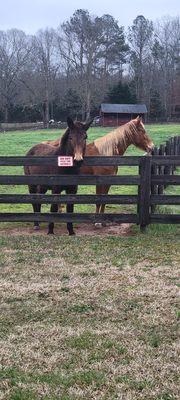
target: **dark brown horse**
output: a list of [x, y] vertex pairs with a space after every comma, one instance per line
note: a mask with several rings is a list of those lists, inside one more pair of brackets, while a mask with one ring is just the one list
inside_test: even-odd
[[[63, 167], [43, 165], [44, 166], [25, 166], [24, 171], [26, 175], [66, 175], [79, 174], [81, 164], [85, 153], [87, 133], [86, 133], [91, 123], [91, 122], [84, 124], [80, 122], [73, 122], [69, 117], [67, 120], [68, 125], [67, 129], [63, 135], [59, 144], [55, 147], [51, 146], [48, 144], [38, 144], [31, 148], [27, 154], [27, 156], [72, 156], [74, 160], [74, 164], [73, 167]], [[48, 189], [52, 189], [52, 194], [60, 194], [64, 189], [67, 194], [77, 194], [77, 185], [71, 186], [61, 185], [61, 180], [59, 180], [59, 186], [39, 185], [29, 185], [29, 192], [32, 194], [38, 193], [41, 194], [46, 193]], [[50, 221], [48, 228], [48, 234], [54, 234], [54, 223]], [[37, 203], [32, 203], [34, 212], [40, 212], [41, 208], [41, 205]], [[67, 229], [70, 235], [74, 234], [73, 226], [70, 221], [67, 225]], [[51, 212], [58, 212], [58, 204], [51, 204]], [[73, 204], [67, 204], [67, 212], [73, 212]], [[39, 222], [34, 222], [35, 229], [39, 228]]]
[[[143, 123], [141, 117], [138, 116], [136, 119], [133, 119], [129, 122], [113, 130], [106, 135], [95, 140], [91, 143], [86, 146], [85, 156], [109, 156], [118, 155], [122, 156], [125, 152], [128, 147], [132, 144], [148, 153], [152, 152], [154, 145], [152, 141], [148, 135], [146, 131]], [[101, 175], [116, 175], [118, 171], [118, 166], [84, 166], [82, 165], [80, 169], [80, 174]], [[110, 188], [110, 185], [101, 185], [96, 187], [96, 194], [107, 194]], [[104, 213], [105, 208], [105, 204], [96, 204], [96, 213]], [[58, 139], [54, 141], [50, 141], [44, 142], [54, 146], [58, 146], [61, 139]]]

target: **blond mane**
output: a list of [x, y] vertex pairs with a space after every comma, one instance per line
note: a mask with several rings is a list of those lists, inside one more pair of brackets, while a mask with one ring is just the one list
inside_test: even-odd
[[106, 156], [119, 155], [118, 148], [122, 148], [122, 154], [123, 154], [129, 145], [134, 143], [134, 137], [137, 133], [137, 129], [133, 121], [130, 121], [124, 125], [120, 126], [112, 131], [106, 135], [102, 137], [98, 138], [94, 140], [94, 143], [100, 154]]

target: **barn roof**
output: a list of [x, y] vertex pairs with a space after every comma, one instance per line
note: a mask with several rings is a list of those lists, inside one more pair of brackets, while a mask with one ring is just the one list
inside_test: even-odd
[[147, 113], [147, 109], [146, 105], [142, 104], [112, 104], [102, 103], [101, 106], [101, 111], [104, 113], [121, 113], [134, 114], [138, 114], [138, 113], [142, 114]]

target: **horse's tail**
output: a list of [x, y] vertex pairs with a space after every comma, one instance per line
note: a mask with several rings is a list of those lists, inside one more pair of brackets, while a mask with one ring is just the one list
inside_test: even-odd
[[25, 165], [24, 168], [24, 174], [27, 175], [31, 175], [29, 166]]
[[[24, 168], [24, 174], [27, 175], [32, 175], [31, 166], [27, 165], [25, 165]], [[36, 193], [37, 191], [37, 186], [33, 185], [29, 184], [31, 185], [28, 185], [29, 193]], [[26, 154], [26, 157], [31, 156], [37, 155], [35, 153], [35, 150], [33, 146]]]
[[[26, 157], [31, 156], [29, 157], [34, 156], [36, 155], [36, 148], [35, 150], [36, 145], [34, 146], [26, 153]], [[24, 169], [25, 176], [26, 175], [31, 175], [31, 170], [29, 166], [28, 165], [26, 166], [25, 164]]]

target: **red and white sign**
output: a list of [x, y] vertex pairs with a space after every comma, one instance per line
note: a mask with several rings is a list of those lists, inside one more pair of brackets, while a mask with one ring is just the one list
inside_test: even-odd
[[61, 167], [72, 167], [73, 165], [73, 157], [71, 156], [58, 156], [58, 166]]

